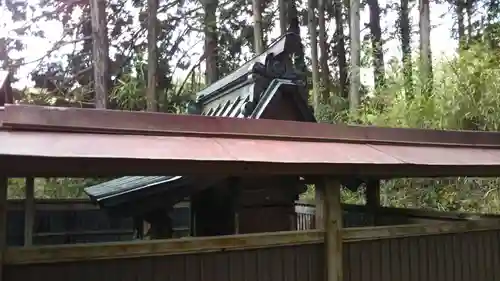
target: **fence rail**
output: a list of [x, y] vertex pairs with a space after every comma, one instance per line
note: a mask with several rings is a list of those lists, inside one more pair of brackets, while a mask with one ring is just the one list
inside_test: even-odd
[[[43, 274], [55, 280], [78, 280], [111, 281], [134, 280], [161, 280], [194, 281], [202, 280], [237, 281], [241, 280], [252, 281], [273, 280], [312, 281], [323, 279], [324, 265], [323, 231], [294, 231], [293, 232], [267, 233], [200, 238], [189, 238], [165, 240], [76, 245], [33, 247], [9, 247], [5, 254], [4, 280], [9, 281], [21, 280], [25, 281], [38, 280]], [[445, 222], [429, 225], [390, 226], [344, 229], [342, 233], [344, 245], [343, 255], [344, 281], [398, 281], [402, 280], [461, 281], [475, 280], [480, 281], [500, 280], [500, 255], [498, 251], [500, 244], [500, 220], [480, 220], [479, 221]]]
[[[65, 244], [80, 243], [117, 241], [132, 240], [133, 224], [131, 219], [109, 217], [107, 213], [87, 200], [76, 199], [68, 200], [36, 200], [36, 208], [34, 224], [33, 241], [35, 245]], [[365, 206], [355, 205], [343, 205], [344, 212], [343, 217], [344, 227], [358, 227], [376, 225], [410, 224], [447, 221], [463, 221], [473, 218], [500, 218], [499, 216], [471, 214], [447, 213], [433, 211], [390, 208], [380, 208], [374, 213], [367, 212]], [[15, 246], [23, 245], [24, 237], [24, 200], [8, 200], [8, 225], [7, 229], [8, 245]], [[173, 209], [174, 237], [183, 237], [190, 234], [190, 211], [189, 202], [181, 202]], [[314, 205], [298, 201], [295, 208], [297, 216], [297, 230], [309, 230], [314, 229], [315, 215], [315, 209]]]

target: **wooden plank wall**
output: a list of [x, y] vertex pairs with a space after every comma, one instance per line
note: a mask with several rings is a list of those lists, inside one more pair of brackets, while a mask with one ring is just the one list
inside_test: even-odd
[[280, 280], [295, 281], [321, 280], [323, 266], [321, 256], [321, 244], [311, 244], [313, 245], [290, 246], [238, 251], [218, 252], [194, 254], [157, 256], [138, 258], [99, 260], [78, 262], [70, 262], [51, 264], [8, 266], [5, 270], [4, 280], [9, 281], [20, 280], [27, 281], [38, 280], [42, 274], [50, 277], [51, 281], [64, 281], [68, 280], [77, 281], [134, 281], [138, 280], [151, 281], [169, 280], [176, 281], [199, 281], [203, 280], [226, 281], [276, 281]]
[[[36, 209], [33, 227], [33, 245], [40, 245], [88, 243], [132, 240], [133, 231], [131, 218], [115, 218], [109, 217], [105, 210], [100, 209], [89, 201], [79, 199], [59, 200], [51, 200], [45, 199], [36, 201]], [[12, 246], [22, 246], [24, 239], [24, 200], [9, 200], [8, 206], [7, 233], [7, 245]], [[174, 231], [174, 237], [184, 237], [189, 235], [189, 202], [183, 202], [175, 206], [173, 215]], [[347, 204], [348, 211], [344, 211], [344, 227], [357, 227], [369, 225], [371, 215], [367, 213], [363, 205], [352, 209]], [[309, 230], [314, 228], [314, 207], [303, 205], [296, 205], [298, 230]]]
[[491, 281], [500, 280], [500, 231], [496, 230], [420, 236], [360, 241], [344, 244], [344, 281], [458, 281]]
[[[21, 248], [11, 248], [5, 253], [4, 281], [34, 281], [44, 274], [54, 280], [133, 281], [137, 280], [152, 281], [156, 280], [195, 281], [209, 280], [246, 281], [323, 281], [324, 265], [323, 233], [319, 231], [302, 231], [298, 232], [270, 233], [251, 235], [241, 235], [211, 238], [194, 238], [119, 244], [44, 247], [39, 249]], [[500, 281], [500, 221], [491, 221], [455, 223], [442, 223], [438, 225], [358, 228], [343, 231], [343, 250], [344, 281]]]
[[[67, 244], [91, 242], [99, 242], [131, 240], [133, 232], [131, 219], [110, 218], [106, 212], [91, 204], [91, 202], [82, 200], [40, 200], [36, 202], [36, 209], [33, 224], [33, 245]], [[10, 246], [18, 246], [23, 245], [24, 239], [24, 200], [9, 200], [8, 204], [7, 223], [7, 244]]]
[[[38, 200], [36, 203], [36, 209], [33, 227], [33, 245], [40, 245], [69, 244], [80, 243], [99, 242], [122, 241], [131, 240], [133, 235], [133, 226], [132, 219], [128, 218], [117, 218], [109, 217], [105, 210], [100, 209], [87, 200]], [[24, 237], [24, 200], [9, 200], [8, 204], [7, 225], [7, 244], [10, 246], [18, 246], [23, 245]], [[176, 205], [173, 216], [175, 235], [181, 237], [189, 235], [189, 204], [183, 203]]]

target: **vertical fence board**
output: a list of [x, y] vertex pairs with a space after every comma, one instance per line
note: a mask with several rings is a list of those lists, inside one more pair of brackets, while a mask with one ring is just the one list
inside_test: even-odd
[[500, 263], [500, 231], [496, 232], [489, 232], [489, 236], [491, 240], [492, 261], [493, 269], [492, 267], [493, 275], [493, 279], [490, 280], [500, 280], [500, 266], [498, 266]]

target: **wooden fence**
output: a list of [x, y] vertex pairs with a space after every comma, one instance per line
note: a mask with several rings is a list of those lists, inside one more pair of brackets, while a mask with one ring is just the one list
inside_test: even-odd
[[[33, 237], [33, 245], [40, 245], [86, 243], [93, 242], [103, 242], [132, 240], [133, 232], [132, 221], [129, 217], [125, 219], [109, 217], [107, 213], [87, 200], [38, 200], [36, 204]], [[391, 208], [379, 208], [376, 214], [367, 212], [366, 206], [354, 205], [343, 205], [344, 212], [343, 217], [344, 227], [359, 227], [363, 226], [426, 223], [440, 221], [460, 221], [468, 219], [466, 214], [447, 213], [418, 210]], [[23, 245], [24, 237], [24, 200], [10, 200], [8, 204], [7, 237], [7, 243], [11, 246], [18, 246]], [[184, 237], [189, 235], [190, 229], [190, 215], [189, 202], [183, 202], [175, 206], [173, 214], [174, 231], [175, 237]], [[307, 230], [314, 229], [314, 218], [315, 206], [302, 202], [296, 202], [297, 230]]]
[[[36, 203], [36, 209], [34, 221], [33, 240], [33, 245], [66, 244], [97, 242], [120, 241], [132, 240], [133, 235], [133, 223], [131, 218], [118, 218], [108, 216], [105, 210], [100, 209], [87, 200], [73, 200], [38, 200]], [[8, 204], [7, 225], [7, 243], [11, 246], [16, 246], [23, 245], [24, 237], [24, 200], [9, 200]], [[189, 203], [183, 202], [176, 206], [173, 213], [174, 233], [177, 237], [180, 237], [189, 235]]]
[[[51, 280], [90, 280], [97, 281], [156, 280], [196, 281], [200, 280], [235, 281], [315, 281], [323, 279], [324, 270], [323, 233], [319, 231], [288, 232], [230, 236], [211, 238], [189, 238], [160, 241], [123, 242], [102, 244], [51, 246], [39, 248], [9, 248], [5, 254], [4, 281], [38, 281], [41, 275], [50, 276]], [[470, 281], [500, 281], [500, 220], [481, 220], [465, 222], [447, 222], [428, 225], [393, 226], [343, 229], [343, 264], [345, 281]]]
[[[344, 227], [380, 226], [397, 225], [433, 223], [447, 221], [466, 221], [472, 219], [500, 219], [500, 215], [492, 215], [468, 213], [448, 212], [443, 212], [430, 210], [383, 207], [376, 208], [373, 212], [369, 212], [365, 205], [342, 204], [343, 214], [343, 219]], [[307, 230], [314, 229], [315, 213], [315, 205], [305, 202], [297, 202], [296, 206], [297, 220], [297, 230]]]

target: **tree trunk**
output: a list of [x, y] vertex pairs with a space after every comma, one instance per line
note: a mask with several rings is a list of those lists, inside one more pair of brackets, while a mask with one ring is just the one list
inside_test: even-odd
[[261, 0], [253, 0], [253, 9], [254, 31], [254, 51], [256, 55], [262, 54], [264, 50], [263, 45], [262, 19], [262, 5]]
[[[287, 31], [294, 33], [300, 36], [300, 28], [299, 24], [298, 13], [296, 5], [295, 0], [289, 0], [288, 5], [288, 19], [289, 27]], [[307, 68], [305, 62], [305, 56], [304, 49], [302, 44], [300, 44], [300, 50], [297, 51], [294, 58], [294, 67], [301, 72], [305, 74], [307, 73]]]
[[147, 106], [147, 111], [157, 111], [158, 109], [156, 92], [157, 80], [157, 68], [158, 64], [157, 57], [157, 33], [156, 29], [157, 23], [157, 18], [158, 0], [148, 0], [148, 84], [146, 96]]
[[360, 88], [361, 84], [360, 77], [360, 0], [350, 0], [350, 34], [351, 42], [350, 40], [351, 52], [351, 75], [350, 86], [349, 99], [350, 109], [351, 113], [355, 113], [358, 110], [360, 101]]
[[0, 40], [0, 62], [1, 62], [0, 66], [1, 70], [8, 71], [9, 69], [9, 58], [8, 60], [9, 55], [8, 54], [7, 41], [5, 37], [1, 37]]
[[465, 5], [466, 5], [464, 0], [457, 0], [456, 7], [457, 22], [458, 28], [458, 34], [459, 50], [461, 50], [465, 49], [466, 41], [465, 32], [464, 11]]
[[[467, 43], [465, 44], [469, 45], [472, 43], [470, 42], [473, 38], [473, 26], [472, 22], [473, 12], [473, 4], [474, 0], [465, 0], [466, 1], [464, 4], [466, 8], [467, 18], [468, 23], [467, 26], [468, 36]], [[464, 0], [460, 0], [463, 1], [465, 1]]]
[[207, 86], [213, 83], [218, 80], [218, 71], [217, 64], [218, 56], [217, 43], [218, 39], [217, 32], [216, 12], [218, 4], [218, 0], [205, 0], [202, 2], [204, 5], [204, 12], [205, 10], [204, 19], [205, 47], [206, 63], [206, 68], [205, 83]]
[[107, 107], [108, 101], [109, 69], [109, 46], [107, 30], [106, 5], [105, 0], [90, 0], [93, 49], [92, 51], [93, 55], [94, 81], [95, 99], [95, 107], [103, 109]]
[[286, 33], [287, 27], [287, 15], [286, 10], [287, 12], [287, 6], [285, 0], [278, 0], [279, 10], [280, 28], [280, 34], [282, 35]]
[[322, 101], [325, 105], [329, 102], [330, 98], [330, 89], [331, 91], [330, 82], [330, 73], [328, 63], [328, 50], [326, 29], [325, 14], [325, 0], [318, 0], [319, 25], [319, 37], [320, 57], [321, 79], [321, 91]]
[[319, 95], [319, 78], [318, 59], [317, 36], [317, 32], [316, 27], [317, 27], [315, 15], [314, 11], [315, 1], [313, 0], [308, 0], [308, 30], [310, 35], [311, 51], [312, 71], [313, 93], [313, 106], [315, 113], [318, 109], [320, 104]]
[[380, 25], [380, 9], [379, 5], [378, 0], [368, 0], [368, 3], [370, 11], [370, 25], [371, 37], [373, 56], [374, 80], [375, 89], [379, 89], [385, 87], [385, 75], [384, 58], [382, 37], [382, 33]]
[[343, 4], [342, 0], [334, 0], [334, 14], [336, 25], [335, 39], [336, 43], [335, 48], [338, 63], [339, 73], [340, 96], [346, 99], [349, 97], [348, 84], [348, 71], [346, 59], [345, 42], [344, 32], [343, 9]]
[[429, 0], [419, 0], [420, 22], [419, 21], [420, 33], [420, 69], [421, 81], [423, 88], [424, 93], [427, 97], [432, 91], [432, 80], [433, 76], [432, 71], [432, 59], [430, 43], [430, 32], [431, 30], [430, 21]]
[[409, 15], [409, 4], [408, 0], [401, 0], [400, 15], [400, 24], [399, 28], [401, 41], [402, 51], [403, 72], [404, 76], [405, 84], [405, 93], [407, 98], [411, 99], [413, 96], [412, 62], [411, 47], [411, 25]]

